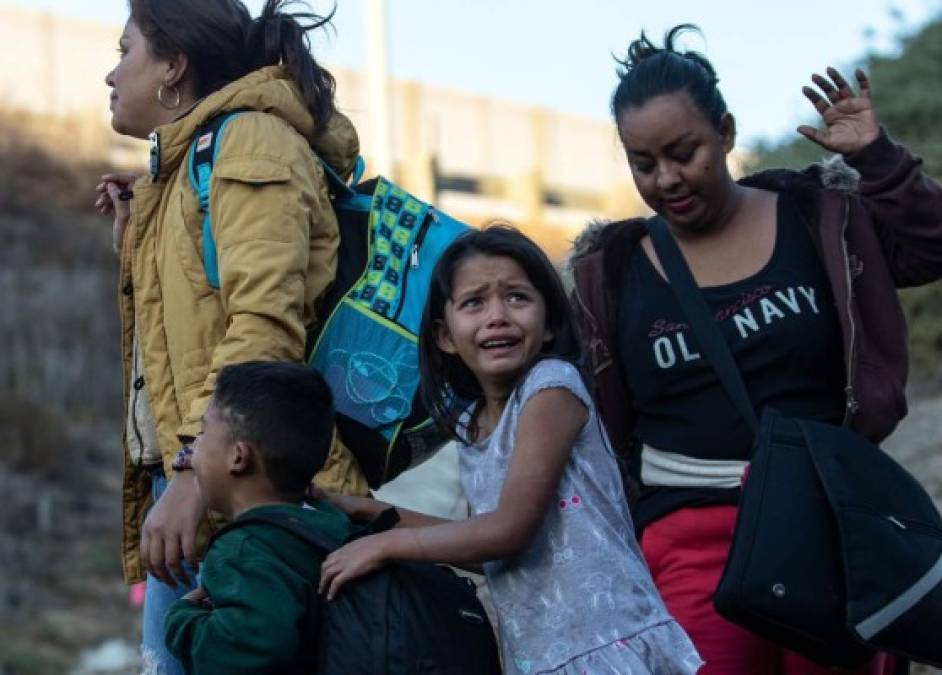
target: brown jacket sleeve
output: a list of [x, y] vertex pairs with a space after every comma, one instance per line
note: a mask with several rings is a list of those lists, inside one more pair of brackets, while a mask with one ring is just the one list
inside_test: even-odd
[[860, 173], [861, 179], [859, 190], [871, 215], [889, 268], [897, 287], [922, 285], [942, 278], [942, 185], [924, 172], [921, 159], [903, 146], [894, 142], [884, 130], [876, 140], [855, 154], [845, 157], [846, 162]]
[[607, 287], [602, 269], [602, 251], [587, 255], [573, 267], [574, 288], [571, 300], [587, 349], [593, 395], [608, 436], [619, 459], [624, 463], [629, 461], [632, 450], [632, 419], [630, 394], [622, 378], [617, 360], [617, 351], [615, 327], [616, 313], [615, 301]]

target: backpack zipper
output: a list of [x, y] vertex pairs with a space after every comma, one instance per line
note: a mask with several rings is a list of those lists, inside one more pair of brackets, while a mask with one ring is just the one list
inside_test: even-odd
[[417, 269], [419, 265], [418, 251], [421, 246], [430, 227], [433, 222], [438, 223], [438, 217], [435, 211], [434, 207], [429, 206], [428, 210], [411, 248], [409, 265], [403, 270], [402, 277], [402, 284], [400, 292], [400, 300], [395, 313], [390, 319], [397, 323], [403, 309], [406, 292], [409, 273], [410, 269]]
[[[403, 309], [407, 286], [409, 270], [419, 268], [418, 251], [432, 223], [437, 223], [439, 219], [433, 206], [429, 206], [427, 213], [412, 245], [410, 256], [410, 264], [403, 270], [402, 285], [400, 292], [400, 300], [395, 313], [391, 320], [397, 323]], [[382, 478], [384, 482], [389, 472], [389, 465], [391, 457], [390, 449], [392, 448], [401, 432], [405, 420], [401, 421], [394, 437], [388, 444]], [[408, 431], [419, 428], [422, 424], [405, 431]]]

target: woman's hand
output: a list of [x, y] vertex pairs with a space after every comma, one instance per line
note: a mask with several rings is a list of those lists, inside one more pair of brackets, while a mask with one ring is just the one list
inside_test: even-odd
[[195, 575], [198, 571], [199, 563], [197, 555], [196, 536], [198, 525], [207, 512], [191, 469], [186, 471], [175, 472], [164, 493], [147, 514], [142, 529], [141, 552], [143, 564], [150, 574], [172, 588], [176, 588], [178, 582], [189, 584], [189, 578], [182, 564], [185, 559]]
[[810, 87], [804, 87], [802, 91], [823, 118], [826, 128], [822, 130], [806, 125], [801, 126], [796, 130], [806, 137], [829, 151], [847, 155], [855, 153], [867, 146], [879, 136], [880, 128], [872, 104], [869, 80], [861, 68], [854, 71], [860, 93], [856, 96], [850, 86], [836, 69], [828, 66], [827, 73], [830, 80], [817, 74], [812, 75], [812, 81], [826, 94], [827, 100]]
[[375, 535], [367, 536], [352, 542], [331, 553], [322, 564], [319, 588], [319, 593], [325, 593], [329, 602], [334, 598], [345, 583], [374, 571], [378, 569], [389, 560], [387, 545], [392, 538], [404, 531], [390, 531]]
[[116, 252], [120, 252], [123, 235], [130, 216], [130, 207], [129, 202], [132, 195], [131, 188], [137, 179], [136, 175], [129, 173], [110, 173], [102, 175], [102, 182], [96, 186], [97, 197], [95, 204], [96, 210], [102, 215], [114, 215], [113, 230], [113, 245]]

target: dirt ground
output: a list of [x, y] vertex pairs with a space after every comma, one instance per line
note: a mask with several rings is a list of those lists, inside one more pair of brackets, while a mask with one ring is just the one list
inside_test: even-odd
[[[128, 590], [122, 580], [118, 557], [120, 469], [114, 460], [117, 448], [102, 447], [88, 439], [72, 441], [67, 464], [49, 475], [42, 471], [7, 471], [0, 465], [0, 494], [4, 494], [4, 506], [0, 513], [2, 536], [0, 546], [0, 634], [0, 675], [77, 674], [83, 652], [116, 638], [136, 646], [139, 629], [138, 613], [128, 605]], [[128, 669], [97, 672], [138, 672], [133, 664]]]

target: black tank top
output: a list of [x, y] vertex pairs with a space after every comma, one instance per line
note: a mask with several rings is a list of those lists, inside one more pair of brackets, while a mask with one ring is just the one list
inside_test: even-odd
[[[829, 282], [807, 228], [790, 197], [780, 193], [777, 205], [776, 239], [770, 260], [757, 274], [731, 284], [701, 289], [731, 350], [757, 411], [770, 406], [787, 415], [838, 423], [844, 414], [844, 369], [840, 329]], [[637, 438], [655, 448], [703, 459], [747, 459], [753, 442], [752, 432], [733, 406], [709, 363], [705, 360], [670, 287], [638, 245], [626, 268], [618, 319], [620, 361], [632, 394]], [[735, 503], [737, 490], [655, 488], [662, 503], [658, 516], [685, 504]], [[665, 512], [665, 495], [674, 505]], [[642, 494], [642, 503], [658, 495]]]

